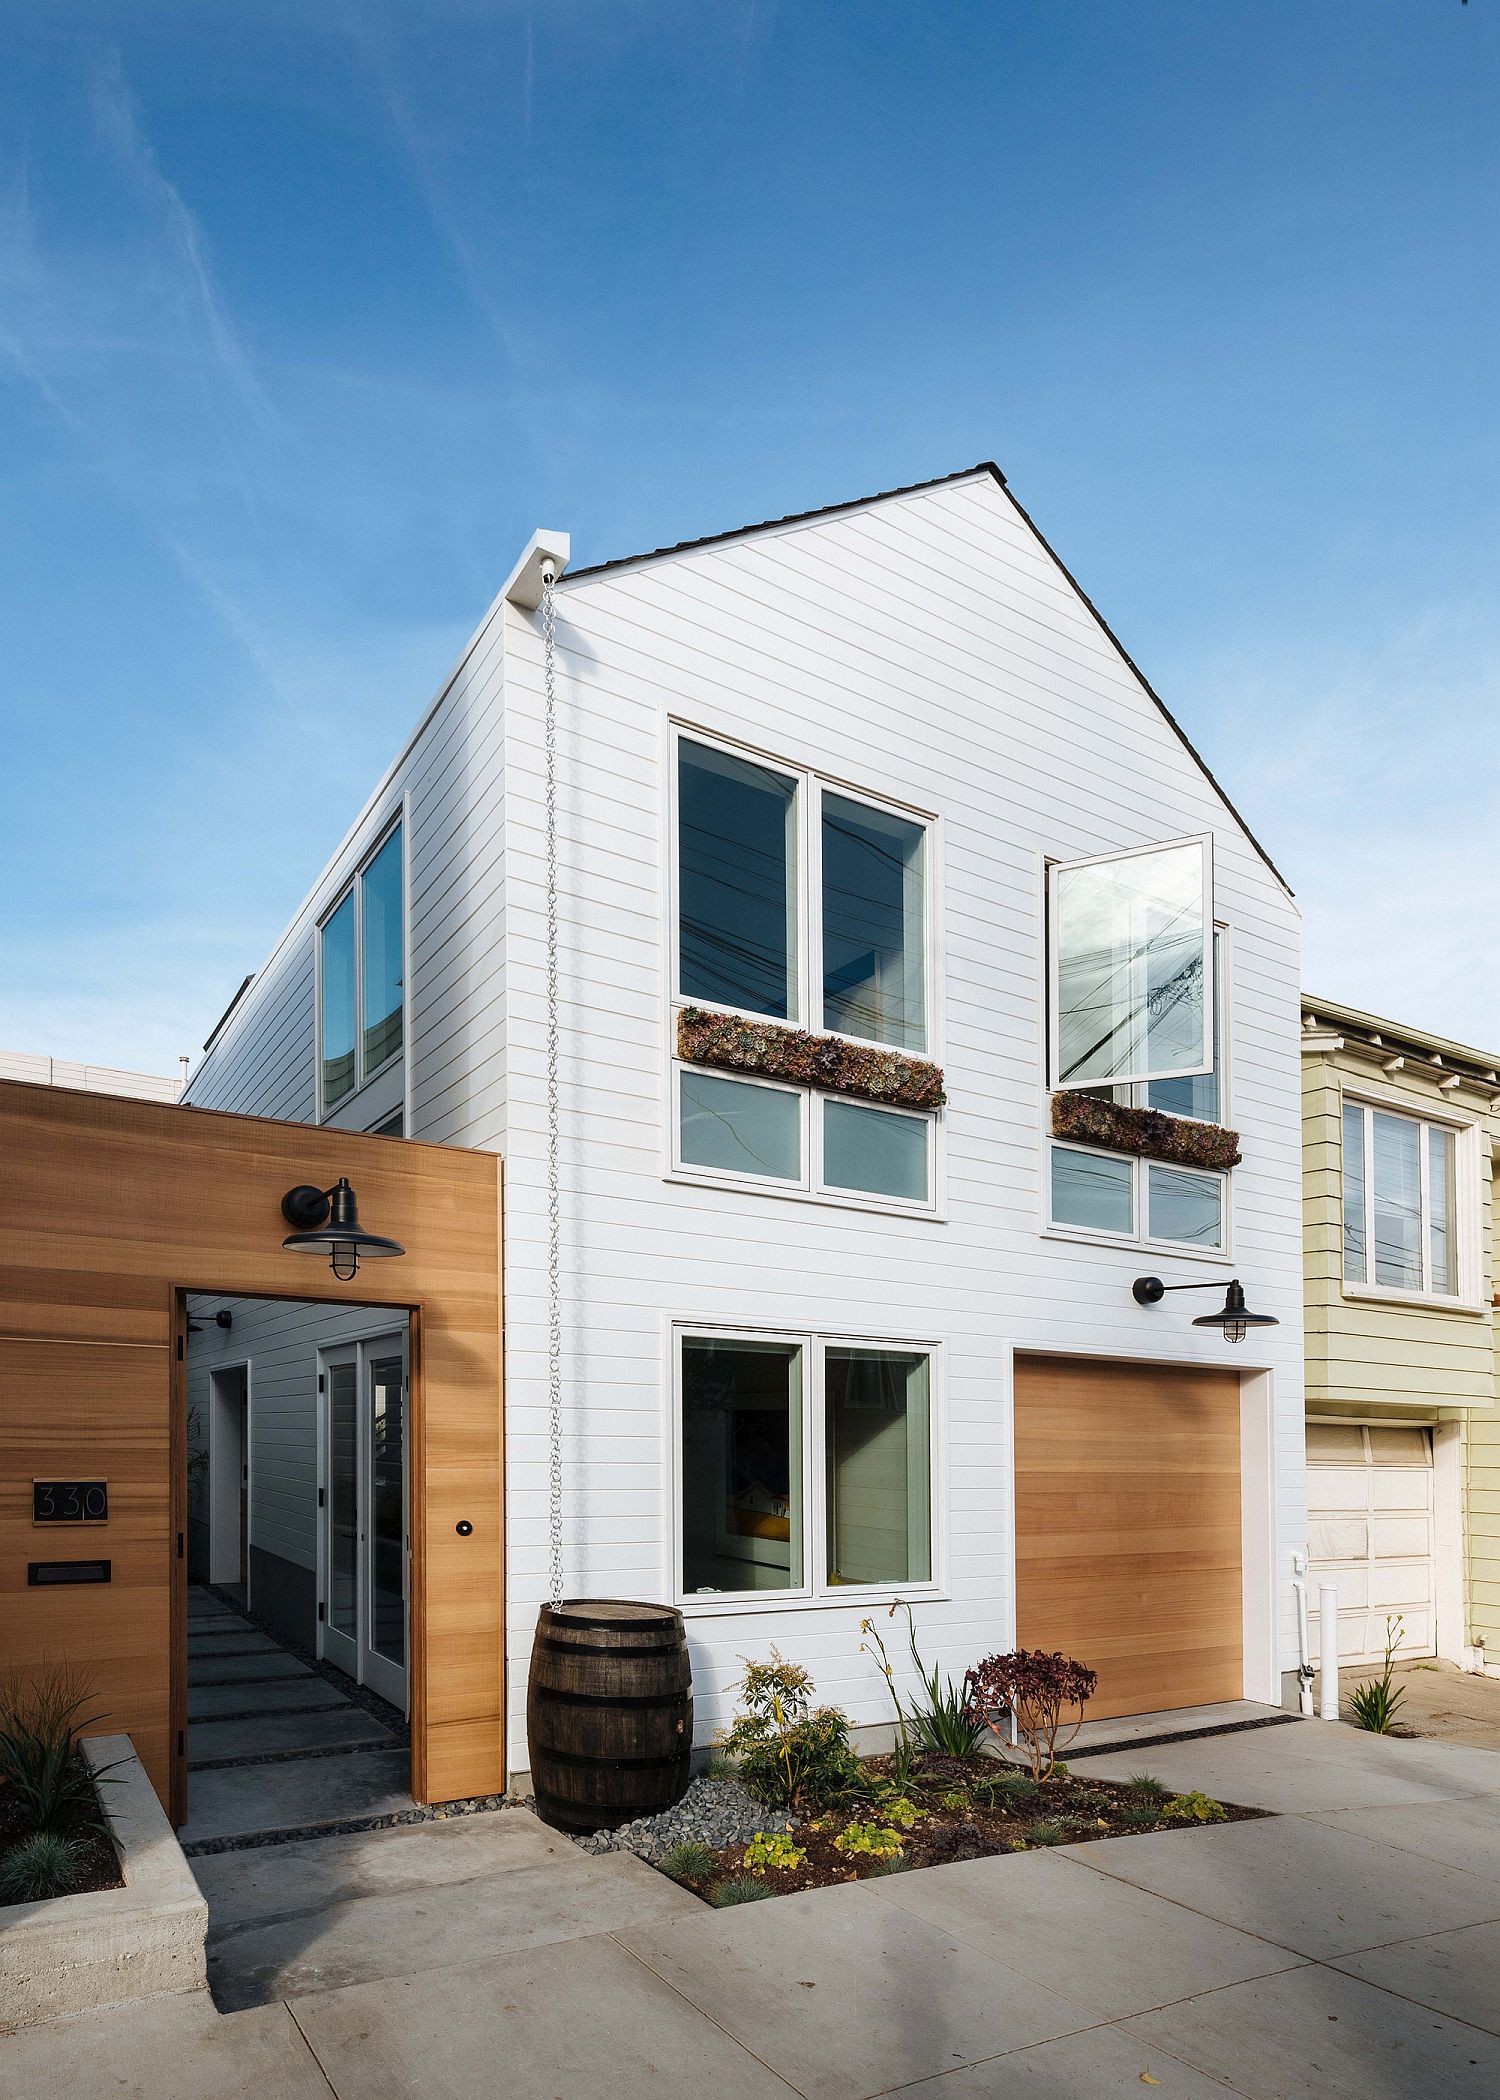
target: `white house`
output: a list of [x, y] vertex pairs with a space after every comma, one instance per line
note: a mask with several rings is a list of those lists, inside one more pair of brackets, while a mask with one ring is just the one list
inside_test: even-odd
[[[1297, 908], [1221, 787], [989, 464], [929, 483], [586, 569], [568, 570], [566, 536], [540, 534], [190, 1079], [190, 1103], [496, 1149], [506, 1158], [506, 1443], [510, 1762], [524, 1767], [527, 1656], [548, 1573], [548, 1000], [543, 562], [555, 564], [563, 1560], [568, 1594], [671, 1598], [687, 1614], [701, 1741], [725, 1720], [742, 1658], [778, 1645], [861, 1725], [888, 1719], [886, 1690], [860, 1646], [860, 1619], [896, 1596], [910, 1599], [925, 1656], [953, 1670], [1012, 1644], [1063, 1646], [1100, 1668], [1102, 1713], [1244, 1696], [1276, 1704], [1296, 1659], [1290, 1557], [1305, 1542]], [[266, 1585], [310, 1599], [319, 1563], [311, 1399], [303, 1435], [251, 1406], [250, 1546], [267, 1552]], [[1232, 1276], [1266, 1324], [1230, 1348], [1215, 1317]], [[1203, 1292], [1140, 1304], [1131, 1285], [1147, 1274]]]

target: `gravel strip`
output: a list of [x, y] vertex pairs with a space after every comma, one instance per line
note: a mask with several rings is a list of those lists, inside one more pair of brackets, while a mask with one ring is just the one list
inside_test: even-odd
[[678, 1844], [694, 1840], [715, 1849], [745, 1842], [759, 1831], [788, 1832], [796, 1827], [796, 1818], [787, 1811], [771, 1808], [756, 1800], [738, 1781], [695, 1778], [681, 1801], [661, 1814], [574, 1839], [583, 1851], [594, 1854], [626, 1850], [654, 1864]]

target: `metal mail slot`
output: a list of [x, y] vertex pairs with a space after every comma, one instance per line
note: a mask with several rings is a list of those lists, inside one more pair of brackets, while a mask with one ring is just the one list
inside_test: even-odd
[[93, 1560], [34, 1562], [28, 1564], [28, 1586], [53, 1586], [106, 1583], [111, 1581], [111, 1561], [107, 1559]]

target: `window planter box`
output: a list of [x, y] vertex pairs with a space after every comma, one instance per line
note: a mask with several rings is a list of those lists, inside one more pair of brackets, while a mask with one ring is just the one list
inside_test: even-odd
[[91, 1766], [116, 1765], [100, 1796], [121, 1848], [122, 1887], [9, 1907], [0, 1913], [0, 2032], [125, 2001], [206, 1988], [207, 1904], [127, 1735], [86, 1738], [82, 1746]]
[[845, 1039], [687, 1006], [678, 1013], [676, 1055], [685, 1062], [791, 1082], [913, 1110], [935, 1110], [945, 1104], [942, 1068], [899, 1052], [854, 1043]]
[[1241, 1160], [1237, 1131], [1147, 1108], [1118, 1105], [1072, 1091], [1051, 1096], [1051, 1132], [1058, 1138], [1180, 1166], [1210, 1171], [1228, 1171]]

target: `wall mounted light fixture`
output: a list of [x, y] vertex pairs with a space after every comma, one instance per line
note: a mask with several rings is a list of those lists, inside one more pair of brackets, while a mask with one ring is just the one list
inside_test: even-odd
[[[1197, 1327], [1219, 1327], [1227, 1344], [1242, 1343], [1249, 1327], [1271, 1327], [1279, 1324], [1277, 1317], [1253, 1312], [1247, 1308], [1243, 1289], [1238, 1279], [1231, 1279], [1227, 1286], [1224, 1306], [1221, 1311], [1196, 1317], [1193, 1323]], [[1217, 1281], [1168, 1286], [1155, 1276], [1136, 1278], [1132, 1288], [1136, 1302], [1144, 1306], [1158, 1304], [1167, 1291], [1218, 1289]]]
[[360, 1224], [355, 1193], [347, 1179], [342, 1177], [327, 1191], [303, 1184], [288, 1191], [281, 1203], [284, 1218], [296, 1228], [283, 1242], [284, 1249], [315, 1254], [327, 1252], [333, 1273], [342, 1281], [354, 1278], [361, 1258], [391, 1258], [404, 1255], [405, 1247], [394, 1240], [368, 1232]]

